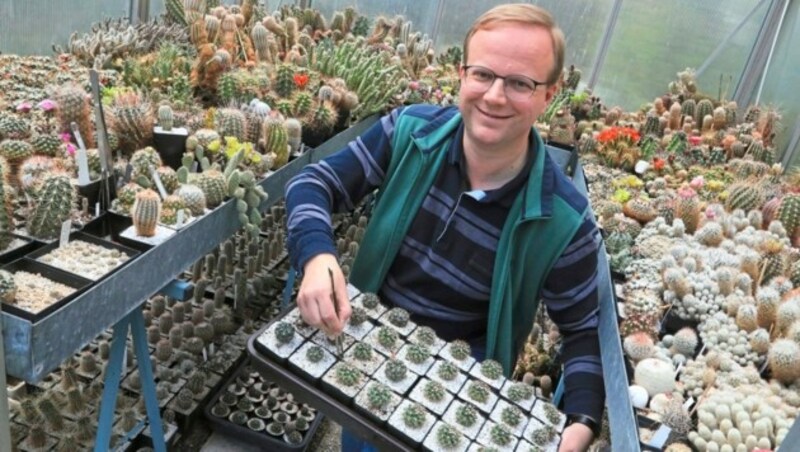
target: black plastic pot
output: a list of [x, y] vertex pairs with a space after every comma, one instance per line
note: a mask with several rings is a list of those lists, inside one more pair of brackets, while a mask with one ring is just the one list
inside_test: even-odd
[[153, 139], [154, 145], [164, 164], [176, 170], [182, 165], [181, 159], [185, 151], [185, 147], [188, 136], [188, 131], [184, 128], [174, 128], [169, 131], [165, 131], [160, 127], [154, 127]]

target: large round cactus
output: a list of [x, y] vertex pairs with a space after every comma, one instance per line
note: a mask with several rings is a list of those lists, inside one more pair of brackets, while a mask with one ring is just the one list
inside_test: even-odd
[[37, 196], [36, 204], [32, 210], [27, 223], [28, 232], [37, 238], [50, 239], [56, 238], [60, 231], [62, 223], [68, 219], [76, 198], [75, 192], [71, 184], [69, 176], [63, 173], [51, 173], [43, 178], [42, 184]]

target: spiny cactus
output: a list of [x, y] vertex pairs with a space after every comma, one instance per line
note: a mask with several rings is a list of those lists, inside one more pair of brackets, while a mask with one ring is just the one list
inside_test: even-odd
[[4, 270], [0, 270], [0, 300], [5, 303], [14, 304], [16, 297], [17, 286], [13, 274], [9, 272]]
[[467, 395], [470, 399], [480, 403], [487, 403], [490, 393], [490, 389], [485, 383], [478, 381], [471, 381], [467, 390]]
[[58, 136], [49, 134], [41, 134], [33, 137], [30, 141], [30, 143], [33, 148], [34, 153], [47, 156], [54, 157], [58, 156], [63, 142]]
[[307, 349], [306, 353], [306, 357], [311, 363], [315, 363], [319, 362], [324, 358], [324, 352], [321, 346], [313, 345]]
[[384, 372], [385, 376], [391, 381], [396, 382], [402, 381], [406, 376], [408, 372], [405, 363], [399, 360], [395, 359], [391, 359], [386, 362]]
[[499, 446], [506, 446], [510, 444], [513, 438], [513, 436], [506, 427], [500, 424], [496, 424], [491, 427], [490, 434], [491, 442]]
[[540, 401], [537, 403], [542, 403], [544, 412], [545, 412], [545, 416], [550, 423], [554, 425], [559, 423], [561, 419], [561, 414], [556, 407], [552, 404], [547, 402]]
[[368, 361], [372, 359], [373, 355], [373, 351], [372, 347], [368, 344], [364, 342], [357, 342], [353, 347], [353, 354], [354, 358], [360, 361]]
[[645, 332], [639, 331], [626, 336], [623, 342], [623, 347], [626, 353], [632, 360], [637, 361], [651, 357], [655, 351], [654, 342], [650, 335]]
[[335, 375], [336, 381], [344, 386], [348, 387], [352, 387], [358, 385], [361, 379], [361, 374], [359, 370], [354, 367], [345, 363], [341, 363], [337, 366]]
[[434, 344], [437, 338], [435, 331], [431, 328], [427, 326], [420, 326], [416, 331], [415, 335], [419, 342], [420, 343], [426, 346], [430, 346]]
[[412, 429], [417, 429], [422, 427], [425, 423], [427, 416], [426, 411], [422, 407], [415, 403], [411, 403], [407, 405], [402, 414], [403, 421], [406, 426]]
[[442, 361], [437, 370], [437, 374], [442, 380], [449, 381], [453, 381], [457, 377], [459, 372], [457, 367], [453, 364], [447, 361]]
[[70, 131], [72, 122], [77, 123], [81, 135], [86, 146], [90, 148], [95, 146], [92, 132], [91, 111], [87, 94], [82, 88], [74, 84], [70, 84], [60, 88], [55, 94], [53, 99], [57, 105], [57, 118], [60, 124], [60, 131]]
[[374, 409], [385, 409], [391, 400], [391, 389], [381, 383], [376, 383], [371, 385], [367, 391], [367, 398], [370, 407]]
[[457, 423], [465, 427], [470, 427], [474, 425], [477, 421], [478, 414], [475, 408], [469, 404], [460, 404], [456, 410], [455, 415]]
[[424, 346], [417, 344], [408, 344], [406, 352], [406, 359], [410, 362], [416, 364], [421, 364], [425, 361], [430, 357], [430, 353], [428, 349]]
[[373, 293], [362, 293], [362, 304], [366, 309], [371, 310], [376, 308], [380, 304], [380, 300], [377, 294]]
[[514, 383], [508, 388], [507, 395], [509, 399], [514, 402], [519, 402], [530, 399], [534, 395], [534, 391], [532, 386], [521, 383]]
[[728, 211], [732, 211], [740, 208], [746, 212], [759, 207], [763, 202], [763, 193], [757, 185], [749, 183], [739, 183], [737, 184], [732, 184], [728, 189], [729, 194], [725, 201], [725, 206]]
[[398, 336], [397, 332], [390, 327], [384, 326], [379, 328], [378, 333], [378, 343], [383, 347], [390, 350], [394, 349], [398, 340]]
[[447, 424], [441, 424], [436, 431], [436, 436], [437, 444], [445, 450], [452, 450], [458, 448], [462, 441], [462, 436], [455, 428]]
[[768, 356], [768, 361], [773, 377], [784, 383], [788, 384], [796, 380], [800, 375], [800, 347], [797, 343], [790, 339], [778, 339], [770, 346]]
[[439, 402], [443, 400], [445, 395], [445, 388], [440, 382], [432, 381], [427, 381], [423, 389], [423, 393], [426, 399], [435, 402]]
[[181, 186], [176, 192], [176, 195], [182, 199], [193, 216], [200, 216], [205, 213], [206, 203], [205, 195], [202, 189], [196, 185], [186, 184]]
[[173, 127], [174, 123], [174, 114], [171, 106], [167, 105], [160, 105], [157, 112], [158, 122], [159, 126], [165, 131], [171, 131]]
[[392, 324], [401, 328], [406, 326], [409, 320], [409, 312], [402, 308], [393, 308], [388, 312], [387, 316], [387, 320]]
[[459, 361], [465, 360], [470, 356], [471, 352], [471, 348], [469, 344], [465, 341], [461, 340], [455, 340], [450, 343], [450, 353], [453, 358]]
[[557, 431], [551, 426], [545, 426], [532, 431], [529, 438], [534, 445], [544, 446], [550, 443], [557, 435]]
[[482, 375], [491, 380], [499, 379], [503, 374], [503, 370], [502, 366], [499, 362], [495, 360], [487, 359], [482, 362], [480, 366], [480, 370]]
[[298, 119], [292, 118], [288, 118], [284, 123], [284, 127], [286, 131], [287, 135], [287, 142], [289, 146], [292, 153], [300, 152], [300, 147], [302, 140], [302, 123]]
[[[109, 128], [120, 137], [120, 148], [128, 155], [134, 151], [147, 145], [152, 139], [154, 119], [149, 102], [135, 92], [125, 92], [117, 95], [108, 107]], [[95, 146], [86, 144], [90, 147]]]
[[137, 194], [131, 213], [134, 226], [136, 230], [136, 234], [143, 237], [150, 237], [155, 235], [157, 225], [161, 211], [161, 201], [159, 196], [154, 190], [146, 189]]
[[215, 124], [216, 129], [223, 138], [228, 137], [234, 137], [241, 142], [245, 141], [246, 121], [246, 117], [242, 111], [234, 108], [224, 108], [216, 111]]
[[360, 325], [367, 321], [368, 317], [365, 310], [358, 306], [353, 306], [350, 319], [350, 324], [354, 326]]
[[131, 175], [132, 179], [138, 182], [145, 188], [155, 188], [151, 174], [151, 169], [156, 169], [162, 166], [162, 161], [157, 151], [152, 147], [148, 146], [134, 152], [130, 159], [130, 163], [133, 169]]
[[37, 203], [33, 209], [27, 223], [28, 232], [35, 237], [47, 239], [56, 238], [60, 232], [62, 223], [69, 218], [73, 206], [75, 202], [76, 195], [68, 175], [61, 173], [50, 173], [44, 177], [37, 199]]
[[271, 117], [266, 117], [262, 124], [262, 134], [263, 146], [266, 154], [274, 154], [274, 158], [273, 167], [277, 169], [288, 163], [289, 153], [289, 148], [287, 131], [284, 125], [284, 121], [279, 118]]
[[697, 333], [690, 327], [684, 327], [674, 334], [672, 346], [676, 352], [688, 357], [692, 357], [698, 344], [698, 340]]
[[207, 207], [214, 208], [220, 205], [224, 200], [227, 190], [227, 184], [224, 175], [219, 171], [215, 169], [211, 169], [200, 174], [196, 181], [197, 186], [199, 186], [204, 193]]

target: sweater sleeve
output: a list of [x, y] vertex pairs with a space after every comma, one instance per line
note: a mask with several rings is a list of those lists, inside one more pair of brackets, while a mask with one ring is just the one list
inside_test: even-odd
[[564, 389], [564, 413], [569, 414], [582, 414], [590, 417], [600, 424], [605, 398], [598, 332], [598, 255], [601, 236], [592, 218], [585, 218], [583, 223], [552, 269], [545, 282], [543, 293], [543, 299], [550, 317], [558, 327], [563, 339], [562, 345]]
[[287, 183], [285, 190], [287, 214], [287, 245], [292, 267], [301, 272], [306, 262], [314, 256], [323, 253], [337, 254], [330, 213], [349, 211], [364, 197], [382, 184], [391, 157], [391, 143], [395, 122], [401, 111], [397, 108], [377, 122], [364, 133], [352, 141], [344, 148], [317, 163], [308, 165]]

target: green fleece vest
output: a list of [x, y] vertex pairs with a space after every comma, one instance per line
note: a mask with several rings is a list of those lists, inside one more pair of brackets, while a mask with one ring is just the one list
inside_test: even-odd
[[[486, 358], [499, 360], [507, 377], [511, 374], [519, 352], [531, 329], [539, 303], [541, 290], [547, 275], [582, 223], [585, 212], [575, 210], [562, 199], [552, 193], [542, 193], [542, 177], [555, 177], [544, 173], [545, 149], [544, 143], [534, 128], [536, 151], [528, 182], [515, 199], [501, 233], [496, 255], [491, 290], [487, 328]], [[412, 222], [446, 158], [452, 138], [461, 121], [460, 113], [423, 136], [414, 137], [413, 133], [428, 125], [428, 120], [403, 113], [397, 119], [392, 140], [392, 158], [383, 184], [380, 188], [376, 204], [350, 275], [350, 282], [364, 292], [378, 292]], [[542, 211], [542, 196], [551, 198], [552, 210], [549, 215]]]

